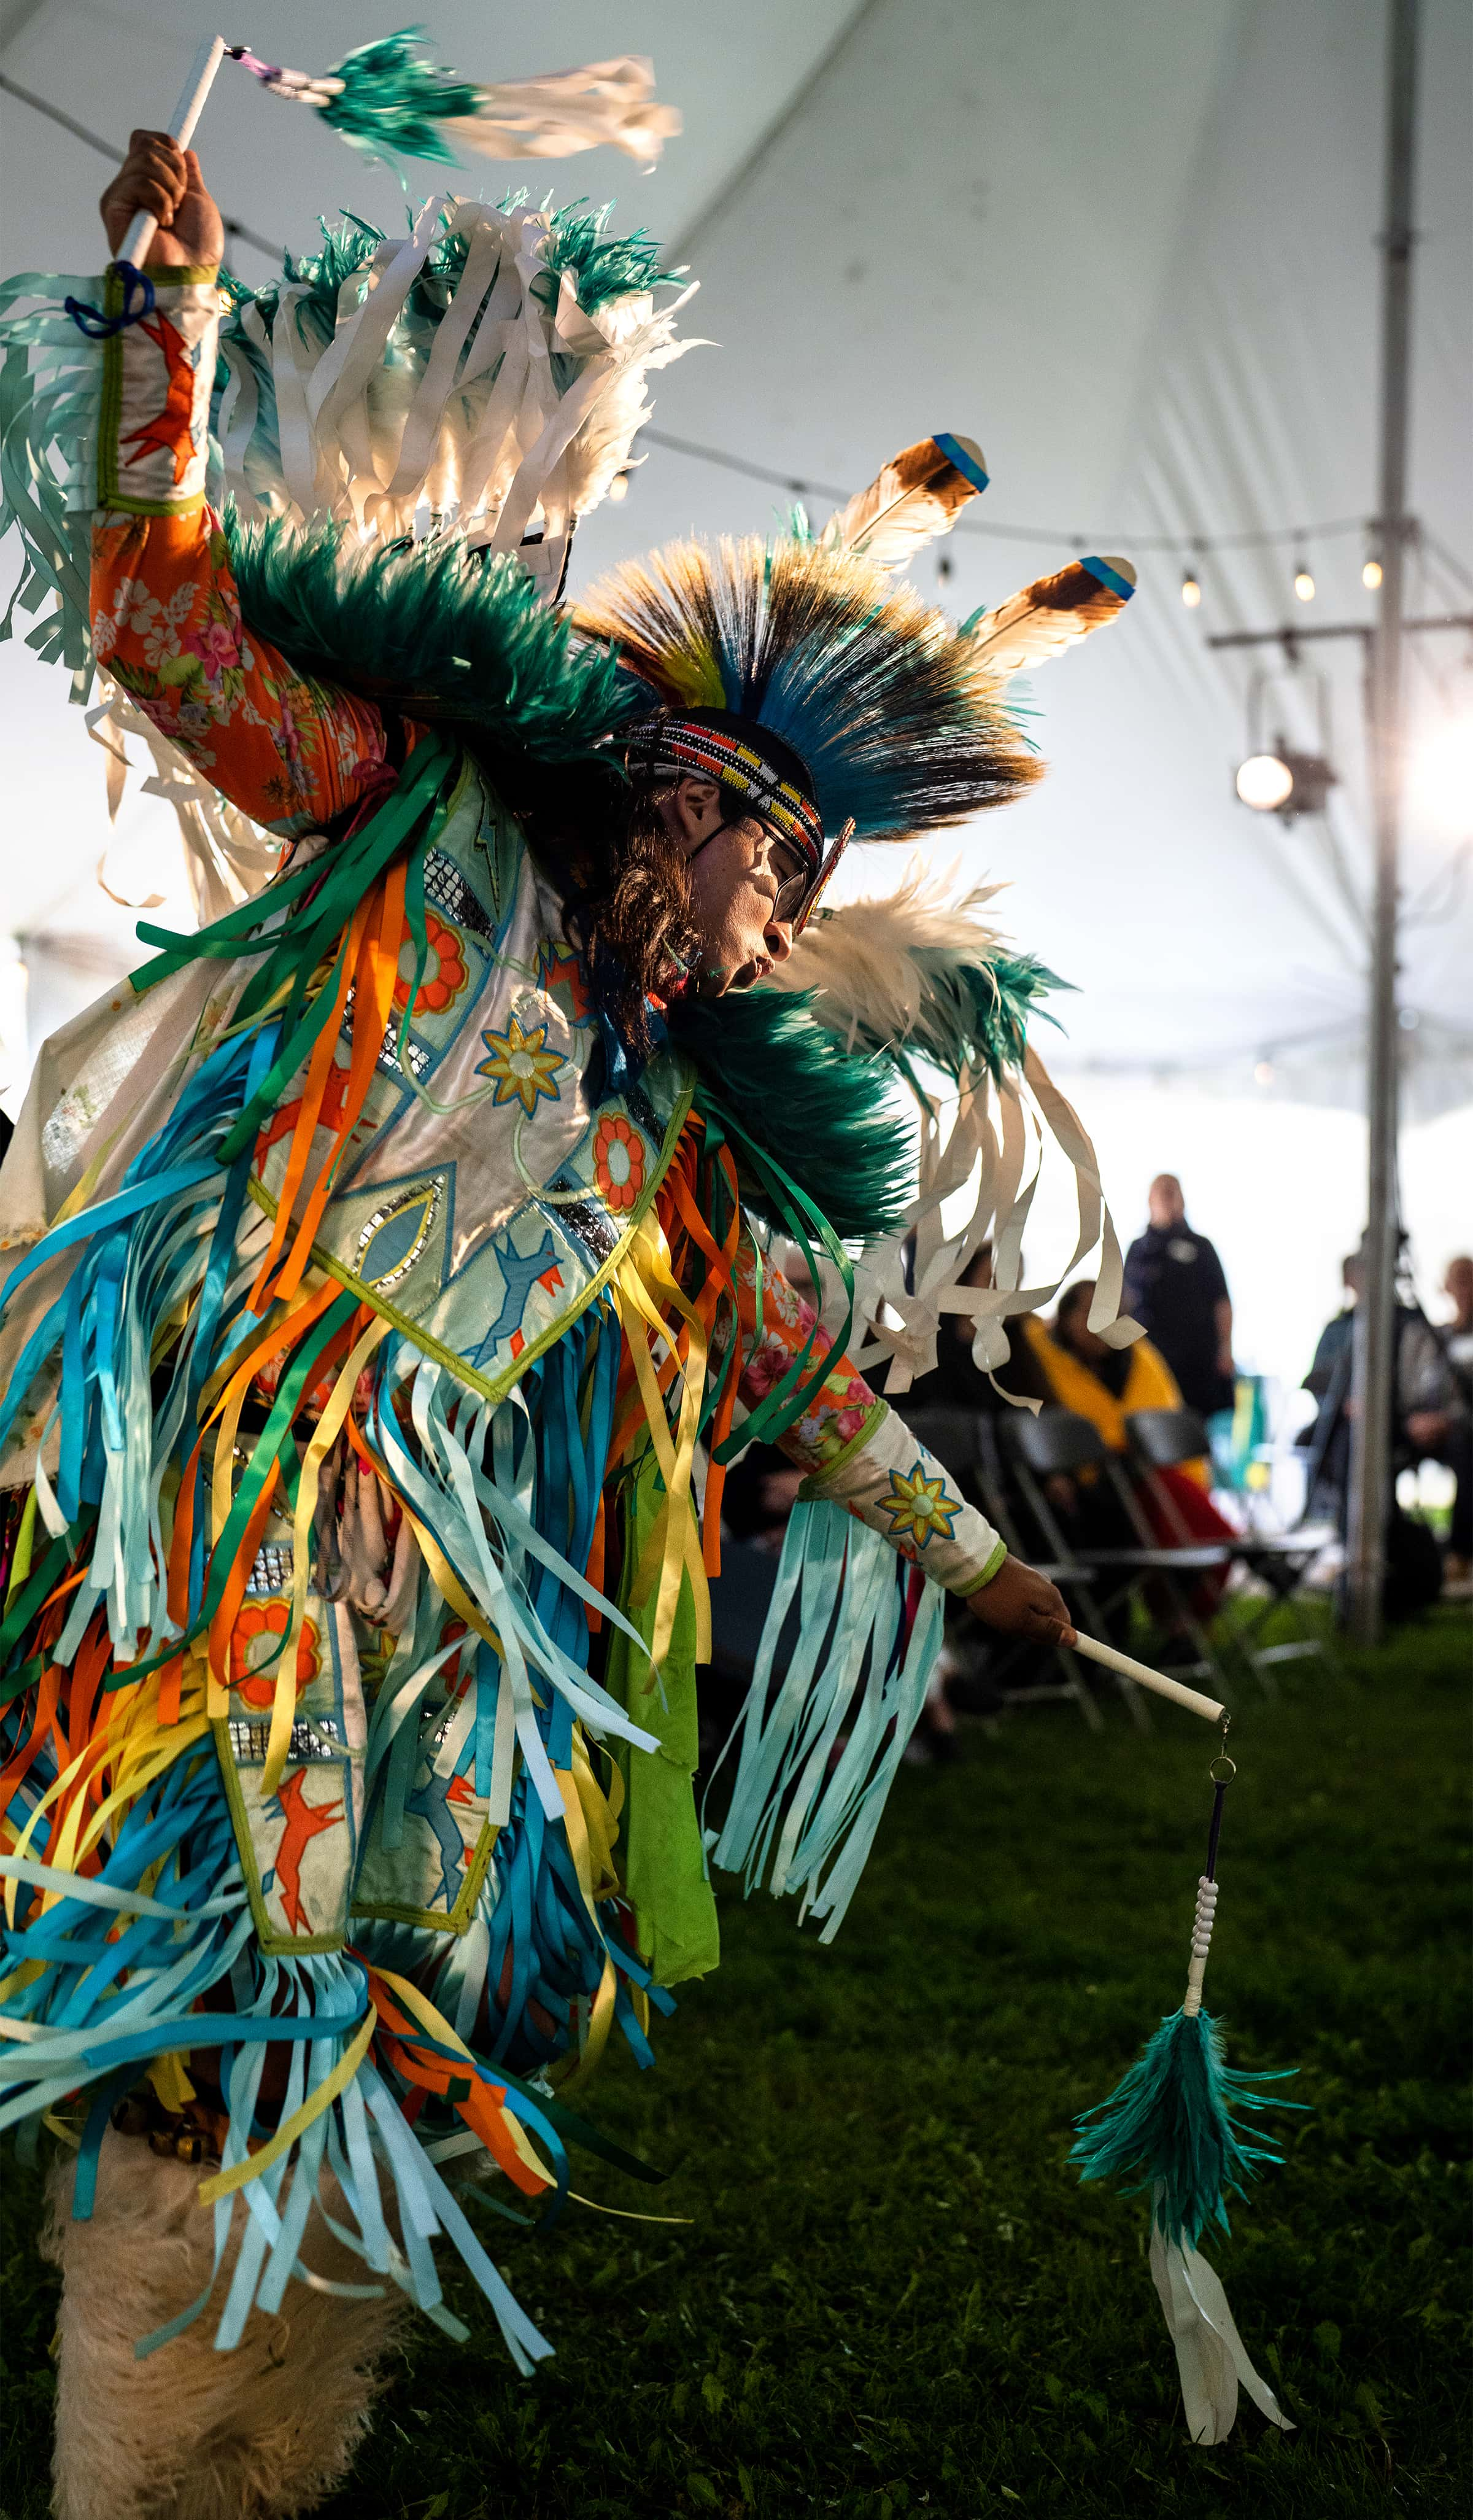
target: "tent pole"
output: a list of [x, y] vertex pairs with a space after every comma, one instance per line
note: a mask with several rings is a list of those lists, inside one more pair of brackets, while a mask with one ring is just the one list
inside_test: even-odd
[[1397, 1161], [1398, 1049], [1397, 981], [1398, 858], [1405, 767], [1402, 678], [1406, 559], [1411, 528], [1406, 506], [1409, 386], [1409, 340], [1418, 17], [1417, 0], [1390, 0], [1385, 228], [1383, 235], [1379, 524], [1382, 578], [1367, 679], [1375, 846], [1367, 1079], [1368, 1152], [1367, 1224], [1355, 1334], [1348, 1583], [1349, 1619], [1357, 1642], [1372, 1646], [1381, 1633], [1387, 1525], [1393, 1500], [1392, 1437], [1394, 1409], [1396, 1279], [1399, 1245]]

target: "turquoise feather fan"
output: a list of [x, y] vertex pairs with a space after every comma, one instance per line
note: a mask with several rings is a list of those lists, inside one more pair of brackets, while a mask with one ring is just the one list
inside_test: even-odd
[[1293, 2426], [1249, 2359], [1216, 2271], [1197, 2252], [1202, 2232], [1212, 2223], [1228, 2233], [1227, 2195], [1243, 2191], [1263, 2164], [1281, 2162], [1282, 2154], [1254, 2139], [1253, 2117], [1271, 2106], [1304, 2108], [1268, 2089], [1293, 2072], [1241, 2073], [1227, 2066], [1219, 2025], [1202, 2008], [1203, 1987], [1219, 1899], [1218, 1863], [1225, 1798], [1237, 1768], [1223, 1748], [1210, 1771], [1214, 1791], [1205, 1868], [1198, 1880], [1186, 1988], [1182, 2007], [1164, 2019], [1109, 2098], [1078, 2118], [1071, 2157], [1083, 2180], [1125, 2180], [1125, 2193], [1148, 2192], [1151, 2201], [1149, 2262], [1177, 2357], [1188, 2430], [1197, 2443], [1221, 2443], [1233, 2428], [1241, 2384], [1269, 2420], [1286, 2430]]

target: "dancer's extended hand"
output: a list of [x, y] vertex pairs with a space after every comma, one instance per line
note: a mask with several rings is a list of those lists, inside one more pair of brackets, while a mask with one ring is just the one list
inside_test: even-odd
[[116, 256], [134, 215], [142, 209], [157, 220], [157, 232], [147, 252], [149, 262], [213, 268], [220, 264], [224, 242], [223, 226], [217, 206], [204, 186], [196, 153], [182, 150], [165, 132], [134, 130], [123, 165], [102, 196], [100, 206], [112, 253]]
[[967, 1598], [969, 1607], [983, 1623], [1000, 1632], [1048, 1644], [1073, 1645], [1076, 1635], [1065, 1600], [1054, 1585], [1022, 1560], [1009, 1554], [991, 1581]]

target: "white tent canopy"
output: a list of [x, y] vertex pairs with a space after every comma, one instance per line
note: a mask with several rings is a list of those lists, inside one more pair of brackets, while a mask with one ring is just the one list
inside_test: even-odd
[[[1385, 27], [1384, 0], [813, 0], [692, 8], [686, 0], [563, 0], [555, 17], [437, 0], [429, 30], [437, 56], [472, 75], [509, 77], [619, 50], [647, 51], [687, 128], [647, 178], [608, 153], [507, 178], [619, 202], [618, 217], [671, 241], [702, 284], [686, 321], [717, 341], [658, 379], [657, 433], [796, 478], [854, 488], [896, 447], [938, 427], [980, 438], [994, 484], [948, 545], [945, 601], [961, 613], [1065, 560], [1073, 547], [1135, 558], [1141, 590], [1118, 626], [1048, 670], [1033, 695], [1051, 778], [1019, 806], [956, 839], [966, 872], [1009, 878], [1003, 908], [1015, 934], [1079, 988], [1054, 1063], [1124, 1082], [1360, 1105], [1368, 836], [1358, 639], [1306, 646], [1298, 674], [1276, 652], [1213, 652], [1209, 635], [1245, 628], [1370, 622], [1361, 575], [1374, 495]], [[1461, 0], [1425, 0], [1413, 337], [1411, 499], [1425, 529], [1411, 577], [1415, 613], [1473, 610], [1473, 525], [1464, 435], [1473, 364], [1467, 282], [1473, 181], [1465, 129], [1473, 24]], [[130, 923], [92, 880], [108, 839], [100, 766], [61, 677], [16, 647], [0, 652], [10, 726], [5, 926], [25, 942], [34, 1036], [128, 963]], [[1468, 839], [1473, 828], [1473, 641], [1447, 632], [1415, 636], [1403, 994], [1408, 1116], [1428, 1116], [1473, 1099]], [[20, 0], [0, 59], [6, 75], [116, 143], [167, 112], [212, 0]], [[313, 245], [316, 212], [349, 202], [389, 226], [404, 217], [396, 179], [227, 69], [198, 138], [225, 212], [299, 252]], [[96, 269], [101, 158], [6, 96], [7, 266]], [[576, 575], [675, 530], [765, 527], [784, 494], [705, 457], [651, 443], [627, 501], [591, 518], [573, 558]], [[1328, 819], [1284, 826], [1234, 801], [1257, 665], [1264, 732], [1314, 739], [1325, 704], [1336, 772]], [[255, 0], [246, 31], [255, 50], [308, 70], [400, 21], [398, 5], [331, 13]], [[109, 878], [134, 892], [158, 864], [161, 804], [133, 796], [123, 807]], [[1199, 609], [1179, 600], [1189, 552], [1150, 549], [1158, 538], [1201, 539]], [[1301, 556], [1317, 580], [1311, 606], [1291, 592]], [[242, 273], [263, 278], [266, 258], [237, 240]], [[461, 188], [496, 190], [499, 170], [474, 166]], [[888, 885], [886, 861], [850, 878]]]

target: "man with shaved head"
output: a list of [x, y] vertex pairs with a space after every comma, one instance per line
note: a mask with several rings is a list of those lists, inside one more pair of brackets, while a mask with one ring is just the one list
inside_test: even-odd
[[1213, 1243], [1188, 1226], [1181, 1181], [1165, 1172], [1152, 1181], [1148, 1194], [1149, 1224], [1131, 1245], [1126, 1261], [1125, 1299], [1127, 1310], [1139, 1321], [1171, 1368], [1186, 1405], [1205, 1418], [1234, 1406], [1235, 1374], [1232, 1353], [1232, 1311], [1223, 1266]]

